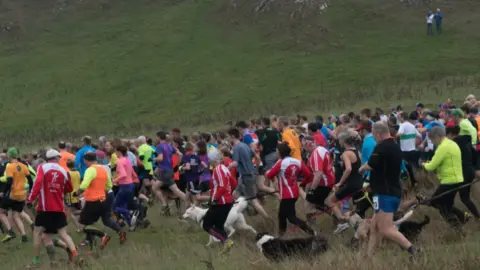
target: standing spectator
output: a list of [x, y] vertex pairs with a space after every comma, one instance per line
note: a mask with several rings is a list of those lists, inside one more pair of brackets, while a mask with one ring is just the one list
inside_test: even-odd
[[372, 256], [375, 248], [383, 237], [395, 242], [414, 256], [416, 249], [395, 227], [393, 221], [393, 215], [399, 207], [402, 194], [402, 184], [400, 178], [400, 169], [402, 161], [402, 152], [395, 140], [390, 134], [388, 126], [382, 122], [378, 122], [373, 125], [373, 135], [377, 144], [372, 154], [367, 163], [360, 168], [360, 172], [371, 171], [370, 180], [370, 185], [373, 195], [374, 208], [375, 214], [371, 221], [370, 230], [370, 237], [368, 245], [368, 255]]
[[427, 25], [427, 35], [433, 35], [433, 21], [435, 17], [435, 15], [431, 12], [433, 11], [429, 11], [426, 17]]
[[436, 25], [437, 34], [439, 34], [439, 36], [442, 32], [442, 23], [444, 14], [443, 13], [440, 9], [441, 8], [437, 8], [435, 15], [435, 19]]

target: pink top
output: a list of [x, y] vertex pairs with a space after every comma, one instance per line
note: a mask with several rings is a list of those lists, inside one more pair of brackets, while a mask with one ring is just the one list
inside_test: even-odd
[[114, 181], [116, 183], [120, 185], [123, 185], [132, 184], [134, 179], [136, 175], [134, 171], [131, 163], [128, 158], [129, 157], [121, 157], [117, 162], [116, 171], [118, 176], [117, 177]]

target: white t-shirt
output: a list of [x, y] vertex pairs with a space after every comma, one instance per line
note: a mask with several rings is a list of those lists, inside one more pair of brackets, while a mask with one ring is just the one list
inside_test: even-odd
[[398, 133], [399, 132], [401, 134], [400, 139], [400, 146], [402, 151], [405, 152], [415, 151], [416, 149], [416, 139], [417, 137], [421, 137], [421, 135], [412, 123], [405, 121], [405, 122], [400, 124]]
[[380, 115], [380, 120], [387, 123], [389, 118], [385, 115], [383, 114], [384, 115]]
[[433, 22], [433, 20], [435, 16], [436, 15], [432, 14], [428, 16], [427, 17], [427, 24], [432, 24]]

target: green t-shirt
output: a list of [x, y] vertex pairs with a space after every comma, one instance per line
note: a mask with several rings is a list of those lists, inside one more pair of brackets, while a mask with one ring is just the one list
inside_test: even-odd
[[145, 170], [151, 172], [152, 172], [153, 166], [152, 159], [152, 155], [153, 155], [155, 151], [154, 150], [150, 145], [146, 144], [142, 144], [138, 149], [138, 151], [139, 157]]
[[468, 119], [464, 119], [459, 122], [460, 131], [460, 135], [470, 135], [472, 139], [472, 145], [476, 145], [477, 143], [477, 131], [476, 129]]

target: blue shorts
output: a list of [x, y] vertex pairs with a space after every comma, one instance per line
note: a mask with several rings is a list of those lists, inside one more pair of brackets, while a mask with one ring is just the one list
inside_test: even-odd
[[398, 209], [400, 205], [400, 198], [392, 196], [384, 195], [377, 195], [373, 196], [373, 201], [375, 213], [382, 211], [385, 213], [395, 213]]

